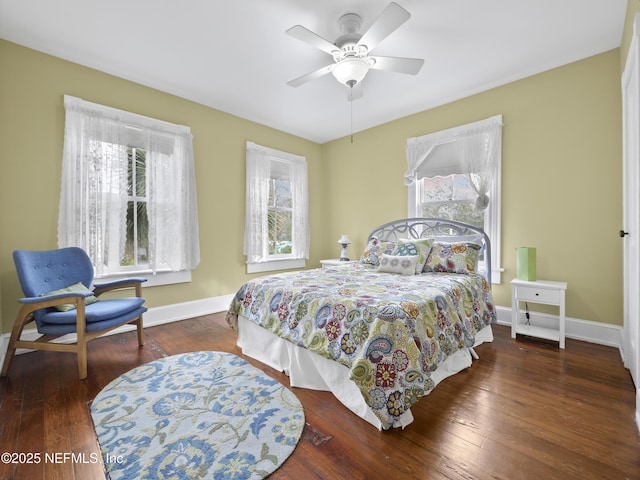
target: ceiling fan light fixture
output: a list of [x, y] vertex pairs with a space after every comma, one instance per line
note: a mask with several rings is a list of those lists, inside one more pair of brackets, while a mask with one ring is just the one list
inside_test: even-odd
[[298, 39], [330, 55], [334, 62], [286, 83], [294, 88], [331, 72], [338, 82], [349, 87], [349, 99], [353, 100], [353, 87], [360, 84], [371, 68], [386, 71], [417, 75], [424, 62], [423, 59], [378, 56], [374, 57], [369, 55], [381, 42], [396, 30], [411, 17], [410, 13], [393, 0], [367, 30], [364, 34], [359, 33], [363, 18], [354, 13], [348, 13], [339, 18], [338, 23], [342, 35], [333, 43], [299, 24], [286, 30], [286, 34]]
[[339, 82], [343, 84], [351, 87], [362, 81], [366, 75], [370, 67], [370, 63], [366, 58], [348, 57], [333, 66], [332, 73]]

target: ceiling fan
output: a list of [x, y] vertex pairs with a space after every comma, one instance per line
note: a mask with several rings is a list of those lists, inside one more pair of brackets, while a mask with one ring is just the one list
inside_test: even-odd
[[340, 17], [338, 23], [342, 35], [333, 43], [300, 25], [288, 29], [285, 33], [327, 53], [333, 57], [333, 63], [288, 82], [289, 86], [296, 87], [330, 73], [341, 83], [349, 87], [350, 99], [354, 88], [360, 84], [370, 69], [397, 72], [412, 75], [417, 75], [424, 63], [423, 59], [377, 56], [369, 55], [382, 41], [410, 18], [410, 13], [395, 2], [391, 2], [363, 35], [359, 33], [362, 21], [361, 17], [354, 13], [348, 13]]

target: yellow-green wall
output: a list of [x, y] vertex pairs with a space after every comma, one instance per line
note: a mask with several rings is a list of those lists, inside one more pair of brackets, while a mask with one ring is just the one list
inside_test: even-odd
[[242, 249], [244, 227], [245, 177], [245, 142], [249, 140], [259, 144], [305, 156], [308, 160], [311, 229], [313, 236], [309, 265], [318, 265], [324, 251], [323, 238], [327, 217], [323, 199], [324, 177], [320, 145], [213, 109], [4, 41], [0, 40], [0, 168], [2, 183], [0, 190], [0, 286], [2, 302], [2, 331], [9, 331], [18, 309], [16, 299], [22, 295], [17, 281], [11, 256], [14, 249], [45, 249], [57, 247], [57, 222], [64, 123], [63, 95], [68, 94], [90, 101], [179, 124], [190, 126], [194, 139], [198, 196], [201, 260], [191, 283], [145, 289], [146, 302], [153, 307], [234, 293], [247, 278]]
[[337, 238], [347, 232], [354, 243], [348, 248], [351, 257], [358, 257], [368, 233], [375, 225], [407, 215], [407, 192], [403, 182], [406, 139], [495, 115], [503, 114], [502, 245], [503, 283], [494, 287], [497, 305], [510, 305], [508, 282], [515, 273], [515, 247], [525, 245], [538, 247], [538, 277], [568, 281], [567, 315], [616, 325], [622, 323], [622, 245], [616, 234], [622, 221], [620, 49], [615, 50], [356, 134], [352, 143], [346, 138], [319, 145], [179, 98], [0, 40], [0, 171], [3, 177], [0, 192], [0, 279], [2, 331], [9, 331], [17, 309], [16, 298], [21, 295], [10, 254], [15, 248], [55, 248], [64, 118], [63, 94], [70, 94], [95, 102], [191, 127], [194, 136], [202, 261], [189, 284], [148, 288], [144, 294], [152, 307], [234, 293], [247, 278], [242, 253], [244, 218], [244, 149], [246, 140], [306, 156], [309, 163], [312, 244], [310, 266], [338, 254]]
[[510, 280], [515, 277], [515, 249], [520, 246], [536, 246], [538, 254], [538, 278], [568, 282], [567, 315], [592, 321], [622, 324], [622, 244], [617, 235], [622, 217], [621, 108], [619, 49], [599, 55], [356, 134], [352, 144], [347, 137], [324, 145], [322, 154], [330, 194], [327, 203], [331, 215], [328, 231], [331, 239], [344, 232], [351, 235], [353, 252], [362, 251], [370, 227], [407, 215], [407, 190], [403, 183], [403, 174], [406, 168], [405, 147], [407, 138], [426, 134], [499, 114], [503, 115], [502, 200], [502, 284], [493, 286], [497, 305], [510, 306]]

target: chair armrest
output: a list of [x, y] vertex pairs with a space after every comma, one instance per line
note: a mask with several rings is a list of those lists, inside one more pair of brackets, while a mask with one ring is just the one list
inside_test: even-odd
[[[56, 294], [39, 296], [40, 297], [24, 297], [19, 299], [18, 302], [24, 304], [33, 304], [44, 303], [53, 301], [58, 300], [67, 300], [76, 297], [88, 297], [94, 294], [89, 291], [78, 291], [76, 292], [68, 292]], [[55, 305], [59, 304], [70, 303], [67, 301], [61, 301], [56, 303], [52, 303]], [[43, 306], [38, 308], [44, 308]]]
[[94, 283], [94, 288], [93, 293], [96, 297], [106, 292], [118, 289], [128, 288], [135, 287], [137, 292], [141, 288], [141, 284], [147, 281], [147, 279], [142, 277], [132, 277], [123, 279], [122, 279], [99, 283]]
[[36, 310], [74, 303], [78, 309], [82, 308], [82, 312], [84, 312], [85, 302], [85, 298], [94, 294], [90, 292], [77, 291], [79, 292], [69, 292], [57, 294], [40, 296], [41, 297], [24, 297], [19, 299], [18, 301], [22, 306], [18, 315], [23, 319], [25, 319]]

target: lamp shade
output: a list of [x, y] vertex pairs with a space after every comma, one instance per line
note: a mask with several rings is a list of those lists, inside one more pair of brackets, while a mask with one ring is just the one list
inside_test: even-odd
[[516, 247], [517, 257], [516, 261], [517, 265], [517, 277], [519, 280], [532, 281], [536, 281], [536, 248], [528, 247]]
[[347, 235], [348, 234], [342, 234], [341, 238], [339, 239], [337, 243], [342, 245], [343, 244], [350, 244], [350, 241]]
[[361, 81], [367, 73], [369, 69], [369, 64], [366, 59], [355, 57], [347, 57], [335, 65], [332, 70], [332, 73], [337, 80], [341, 83], [348, 86], [353, 86]]

